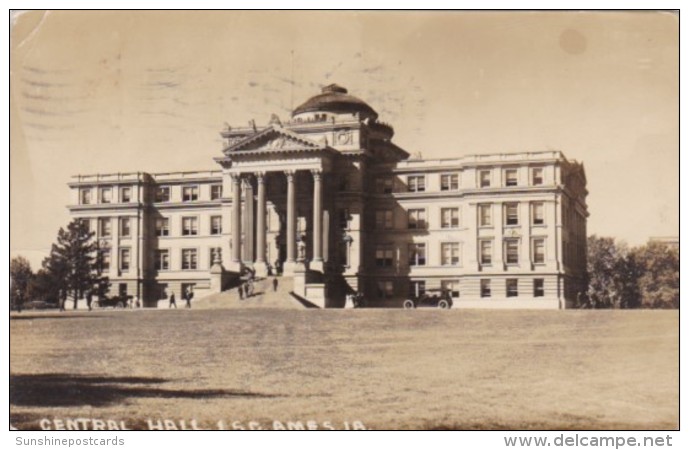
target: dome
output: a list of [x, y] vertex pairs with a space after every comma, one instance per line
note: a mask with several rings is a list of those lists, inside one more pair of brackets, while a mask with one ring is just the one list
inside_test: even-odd
[[332, 83], [331, 85], [322, 88], [322, 93], [312, 97], [293, 111], [292, 116], [310, 112], [329, 112], [339, 114], [356, 113], [360, 113], [363, 118], [368, 117], [375, 119], [379, 116], [368, 104], [358, 98], [348, 94], [345, 88]]

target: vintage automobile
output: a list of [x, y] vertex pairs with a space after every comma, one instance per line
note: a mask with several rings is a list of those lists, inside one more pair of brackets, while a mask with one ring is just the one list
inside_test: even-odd
[[449, 291], [441, 289], [429, 289], [417, 297], [405, 299], [402, 305], [404, 309], [414, 309], [420, 307], [433, 307], [441, 309], [449, 309], [454, 305]]
[[104, 308], [111, 307], [117, 309], [122, 309], [129, 306], [133, 296], [129, 295], [119, 295], [111, 297], [101, 297], [97, 299], [92, 302], [92, 308], [96, 309], [99, 308]]

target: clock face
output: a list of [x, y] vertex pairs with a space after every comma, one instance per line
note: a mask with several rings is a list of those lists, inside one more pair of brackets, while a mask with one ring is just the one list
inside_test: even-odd
[[343, 145], [350, 144], [352, 139], [351, 133], [346, 131], [341, 131], [337, 133], [337, 143]]

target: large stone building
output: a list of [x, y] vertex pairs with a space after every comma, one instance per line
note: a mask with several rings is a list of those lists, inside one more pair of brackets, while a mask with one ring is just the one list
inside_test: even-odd
[[266, 126], [229, 127], [222, 132], [226, 147], [215, 160], [218, 169], [201, 172], [104, 174], [73, 177], [70, 211], [73, 217], [87, 220], [106, 249], [104, 263], [114, 291], [139, 296], [148, 307], [173, 292], [178, 296], [188, 287], [195, 289], [196, 297], [232, 287], [238, 276], [250, 270], [260, 277], [277, 272], [294, 279], [294, 292], [323, 307], [342, 307], [346, 293], [361, 292], [372, 306], [399, 306], [405, 298], [433, 288], [445, 288], [453, 294], [455, 307], [503, 307], [564, 308], [572, 304], [581, 289], [586, 265], [586, 178], [582, 164], [567, 159], [558, 151], [462, 156], [431, 160], [411, 159], [409, 153], [392, 143], [393, 127], [380, 121], [374, 108], [333, 84], [295, 109], [288, 121], [274, 116]]

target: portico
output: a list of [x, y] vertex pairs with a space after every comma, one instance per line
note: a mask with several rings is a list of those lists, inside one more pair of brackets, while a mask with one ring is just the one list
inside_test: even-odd
[[[278, 126], [274, 126], [257, 135], [232, 145], [224, 151], [225, 157], [215, 159], [223, 168], [223, 174], [229, 181], [231, 197], [222, 204], [230, 209], [231, 225], [231, 250], [229, 259], [224, 259], [225, 269], [239, 274], [248, 268], [260, 277], [266, 277], [270, 263], [267, 256], [267, 232], [268, 192], [278, 192], [275, 208], [284, 211], [284, 219], [281, 223], [280, 237], [284, 245], [284, 253], [278, 257], [284, 275], [290, 276], [307, 268], [311, 271], [323, 272], [325, 259], [323, 250], [327, 232], [324, 226], [323, 177], [331, 169], [331, 159], [335, 150], [325, 145], [304, 138]], [[313, 212], [310, 220], [311, 242], [302, 242], [306, 234], [297, 228], [298, 206]], [[305, 189], [300, 186], [303, 181], [313, 185], [310, 205], [303, 205]], [[283, 205], [282, 200], [281, 193], [285, 193]]]

